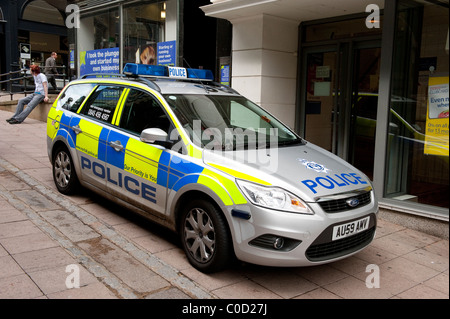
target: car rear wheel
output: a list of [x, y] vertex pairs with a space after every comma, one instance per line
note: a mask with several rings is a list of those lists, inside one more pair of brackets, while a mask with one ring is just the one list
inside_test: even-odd
[[222, 270], [228, 266], [229, 262], [233, 257], [231, 240], [226, 223], [223, 216], [213, 204], [208, 201], [202, 200], [194, 200], [187, 205], [183, 210], [181, 218], [180, 233], [184, 250], [190, 263], [199, 270], [206, 273], [216, 272]]
[[59, 192], [66, 194], [70, 194], [74, 193], [78, 186], [78, 180], [73, 164], [72, 158], [69, 152], [66, 147], [59, 147], [54, 153], [52, 164], [53, 168], [53, 176], [55, 184]]

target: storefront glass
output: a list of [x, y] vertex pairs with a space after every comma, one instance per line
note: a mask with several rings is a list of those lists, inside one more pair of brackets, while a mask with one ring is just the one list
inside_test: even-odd
[[135, 63], [152, 64], [156, 64], [156, 58], [157, 44], [165, 40], [165, 23], [167, 6], [165, 2], [158, 2], [152, 1], [147, 3], [140, 2], [139, 5], [135, 5], [124, 8], [124, 63], [130, 62]]
[[410, 1], [399, 1], [396, 16], [396, 30], [394, 44], [389, 130], [387, 149], [386, 178], [384, 197], [404, 201], [410, 201], [449, 209], [449, 58], [449, 46], [448, 41], [449, 27], [448, 4]]
[[120, 61], [119, 57], [120, 51], [120, 20], [118, 8], [112, 8], [99, 12], [95, 12], [82, 16], [80, 20], [80, 28], [78, 34], [79, 62], [79, 76], [95, 73], [120, 73]]
[[89, 40], [82, 40], [85, 47], [84, 49], [91, 50], [119, 47], [120, 43], [119, 32], [119, 13], [117, 8], [113, 9], [110, 9], [104, 12], [99, 13], [97, 12], [85, 17], [81, 20], [82, 26], [86, 28], [86, 33], [90, 33]]
[[367, 28], [365, 17], [358, 17], [340, 21], [326, 23], [306, 25], [302, 28], [303, 32], [302, 64], [301, 68], [303, 85], [301, 92], [301, 107], [304, 108], [305, 118], [304, 131], [300, 133], [309, 141], [343, 158], [362, 171], [371, 179], [373, 179], [375, 140], [381, 52], [381, 38], [382, 28]]
[[113, 7], [101, 6], [94, 6], [91, 11], [88, 7], [82, 11], [80, 22], [80, 27], [77, 31], [77, 39], [79, 70], [79, 76], [94, 73], [121, 73], [123, 66], [127, 63], [160, 64], [167, 65], [177, 65], [178, 59], [178, 10], [179, 6], [177, 0], [160, 1], [156, 0], [134, 2], [124, 1]]

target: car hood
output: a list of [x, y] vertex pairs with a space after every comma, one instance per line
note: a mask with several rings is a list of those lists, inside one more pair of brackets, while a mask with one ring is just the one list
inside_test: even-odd
[[267, 186], [271, 185], [281, 187], [292, 192], [306, 201], [315, 201], [320, 198], [367, 188], [371, 189], [371, 182], [363, 173], [345, 161], [331, 153], [311, 143], [299, 145], [257, 150], [220, 151], [204, 150], [203, 155], [204, 163], [236, 178], [246, 180]]

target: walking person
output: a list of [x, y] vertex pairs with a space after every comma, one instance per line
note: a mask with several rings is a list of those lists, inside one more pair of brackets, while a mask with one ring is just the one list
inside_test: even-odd
[[[35, 86], [35, 92], [19, 100], [16, 110], [15, 114], [10, 118], [5, 120], [11, 124], [18, 124], [22, 123], [25, 119], [39, 103], [43, 101], [48, 102], [49, 101], [48, 94], [48, 84], [46, 76], [40, 72], [40, 68], [36, 65], [31, 65], [31, 72], [34, 78]], [[28, 106], [24, 109], [25, 104]]]
[[52, 86], [54, 90], [57, 90], [57, 87], [55, 78], [55, 74], [58, 74], [56, 67], [56, 62], [57, 54], [56, 52], [52, 52], [50, 57], [46, 59], [44, 72], [46, 76], [48, 81]]

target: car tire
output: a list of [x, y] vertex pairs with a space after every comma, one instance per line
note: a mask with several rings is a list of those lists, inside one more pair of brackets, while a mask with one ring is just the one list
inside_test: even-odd
[[59, 192], [63, 194], [68, 195], [72, 194], [78, 189], [79, 183], [70, 153], [66, 147], [58, 147], [54, 153], [52, 163], [53, 178], [56, 186]]
[[190, 263], [197, 269], [205, 273], [217, 272], [226, 268], [234, 256], [232, 249], [232, 244], [226, 221], [222, 214], [211, 202], [199, 199], [191, 201], [182, 211], [180, 227], [180, 235], [184, 251]]

